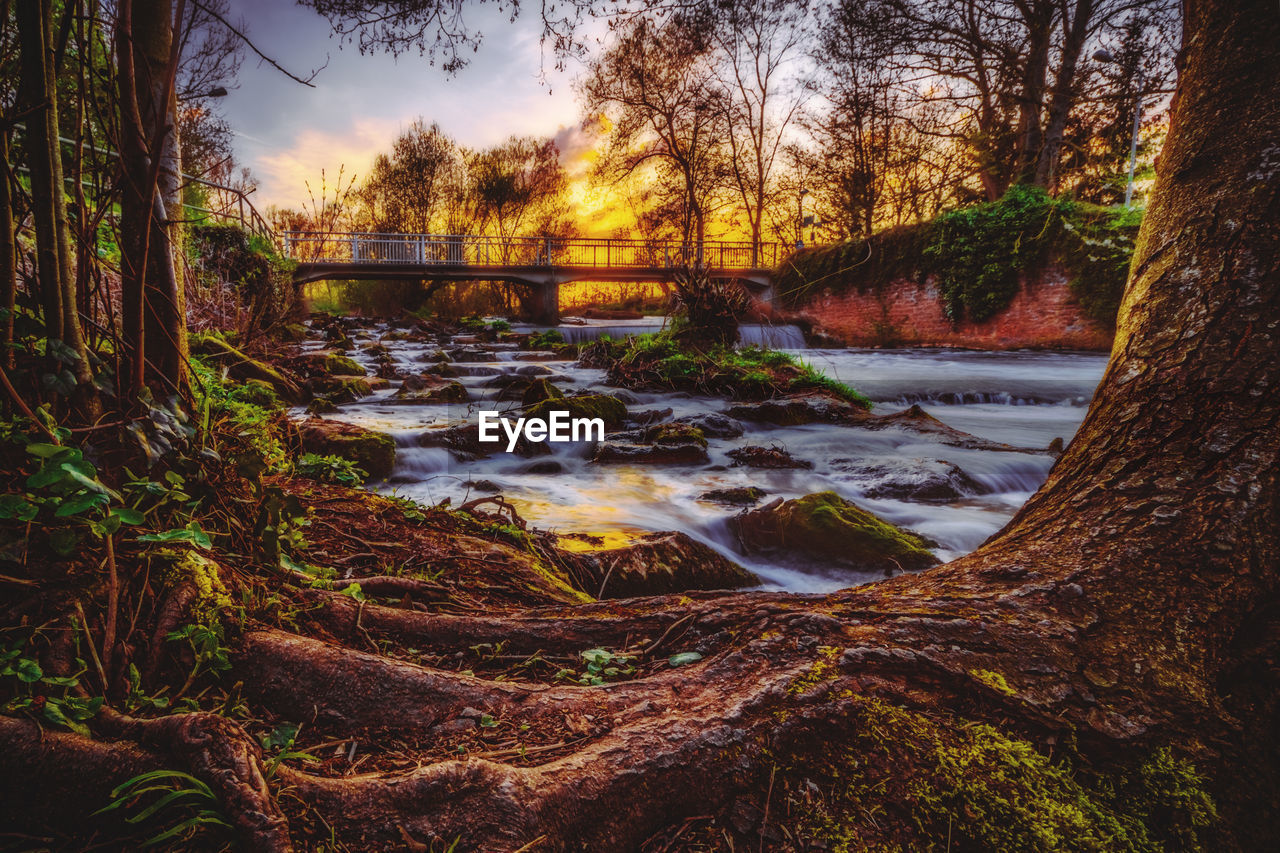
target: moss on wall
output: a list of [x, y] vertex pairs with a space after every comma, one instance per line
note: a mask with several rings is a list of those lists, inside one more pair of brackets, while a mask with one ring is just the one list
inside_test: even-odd
[[954, 322], [988, 320], [1006, 308], [1020, 287], [1022, 276], [1034, 276], [1049, 262], [1061, 263], [1071, 275], [1070, 287], [1087, 315], [1105, 329], [1113, 329], [1141, 217], [1140, 211], [1121, 211], [1053, 198], [1040, 188], [1014, 186], [1001, 200], [946, 212], [932, 222], [890, 229], [863, 239], [798, 251], [783, 262], [776, 273], [777, 293], [785, 306], [795, 310], [821, 290], [878, 292], [897, 281], [920, 281], [932, 276], [938, 283], [947, 316]]

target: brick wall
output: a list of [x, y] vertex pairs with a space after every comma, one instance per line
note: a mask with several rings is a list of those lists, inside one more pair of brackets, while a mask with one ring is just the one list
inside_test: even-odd
[[1052, 265], [1037, 276], [1022, 279], [1021, 288], [1007, 308], [984, 323], [963, 322], [955, 326], [945, 317], [941, 296], [933, 278], [923, 282], [899, 281], [879, 291], [833, 293], [830, 289], [815, 292], [797, 310], [812, 319], [818, 328], [843, 339], [851, 346], [954, 346], [984, 349], [1007, 349], [1033, 347], [1109, 350], [1113, 335], [1086, 316], [1070, 291], [1066, 272]]

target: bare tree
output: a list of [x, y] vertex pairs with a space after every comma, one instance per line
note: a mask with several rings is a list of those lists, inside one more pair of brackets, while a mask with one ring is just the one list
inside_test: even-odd
[[805, 91], [792, 69], [803, 56], [808, 35], [809, 3], [784, 0], [746, 0], [718, 6], [709, 26], [719, 52], [717, 70], [724, 94], [720, 104], [724, 113], [725, 137], [728, 147], [728, 175], [746, 217], [752, 245], [752, 266], [757, 265], [767, 207], [776, 199], [775, 175], [788, 132], [803, 103]]
[[372, 230], [430, 233], [443, 219], [449, 186], [463, 160], [459, 146], [434, 123], [428, 126], [419, 118], [394, 141], [390, 155], [378, 155], [357, 195]]
[[680, 237], [683, 243], [700, 246], [705, 237], [708, 217], [722, 183], [725, 148], [724, 110], [718, 97], [712, 46], [702, 21], [680, 17], [665, 21], [637, 18], [622, 27], [613, 44], [594, 62], [579, 86], [588, 115], [606, 115], [611, 125], [607, 146], [599, 161], [597, 176], [614, 182], [650, 167], [658, 184], [678, 209]]

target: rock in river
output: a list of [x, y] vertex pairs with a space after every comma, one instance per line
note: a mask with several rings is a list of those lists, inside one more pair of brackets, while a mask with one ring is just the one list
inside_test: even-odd
[[578, 583], [594, 587], [583, 591], [602, 598], [617, 598], [663, 594], [695, 590], [734, 589], [758, 585], [760, 581], [754, 575], [709, 547], [681, 532], [646, 534], [630, 545], [620, 548], [582, 552], [569, 552], [565, 555], [580, 570], [573, 575], [584, 576]]
[[829, 490], [786, 501], [778, 499], [759, 509], [746, 511], [731, 519], [731, 524], [745, 548], [753, 552], [785, 552], [809, 562], [868, 571], [916, 570], [935, 565], [940, 561], [928, 550], [933, 543], [917, 534], [904, 530], [845, 500]]
[[305, 451], [321, 455], [333, 455], [342, 457], [355, 463], [369, 475], [370, 479], [384, 479], [390, 474], [395, 462], [395, 442], [390, 436], [344, 422], [311, 417], [299, 423], [298, 428], [302, 446]]
[[984, 494], [989, 491], [954, 463], [938, 459], [905, 458], [886, 461], [882, 459], [867, 460], [840, 458], [831, 460], [832, 467], [853, 473], [864, 497], [880, 499], [884, 498], [928, 502], [950, 502], [966, 496]]

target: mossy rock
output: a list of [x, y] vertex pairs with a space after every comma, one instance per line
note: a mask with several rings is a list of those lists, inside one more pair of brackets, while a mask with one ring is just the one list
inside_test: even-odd
[[739, 514], [731, 520], [740, 540], [748, 550], [759, 552], [784, 551], [809, 561], [867, 571], [918, 570], [937, 564], [939, 560], [928, 550], [933, 543], [917, 534], [901, 529], [831, 492], [826, 491], [787, 501], [778, 500], [764, 507]]
[[318, 376], [307, 380], [307, 386], [314, 396], [326, 396], [333, 402], [340, 404], [350, 403], [373, 394], [373, 388], [369, 380], [363, 377], [347, 376]]
[[679, 422], [671, 422], [650, 426], [644, 432], [644, 443], [667, 446], [691, 444], [706, 448], [707, 444], [706, 436], [700, 428], [687, 423]]
[[572, 418], [601, 418], [604, 422], [606, 429], [615, 429], [621, 427], [627, 418], [626, 405], [616, 398], [608, 395], [597, 394], [544, 400], [529, 407], [525, 413], [526, 418], [547, 420], [551, 411], [567, 411]]
[[756, 504], [768, 494], [764, 490], [754, 486], [741, 486], [721, 489], [716, 489], [705, 492], [700, 495], [698, 500], [729, 506], [751, 506]]
[[536, 379], [526, 388], [521, 397], [522, 406], [532, 406], [547, 400], [561, 400], [565, 399], [564, 393], [552, 383], [545, 379]]
[[404, 404], [413, 404], [464, 403], [470, 400], [469, 391], [460, 383], [455, 381], [449, 382], [434, 375], [408, 376], [397, 391], [385, 402]]
[[321, 376], [366, 376], [368, 371], [352, 359], [338, 352], [326, 350], [298, 355], [288, 360], [290, 366], [304, 375], [312, 377]]
[[327, 397], [321, 396], [312, 400], [306, 407], [307, 414], [312, 415], [333, 413], [339, 411], [339, 406]]
[[777, 398], [754, 403], [745, 403], [732, 406], [725, 412], [729, 417], [747, 421], [783, 426], [791, 426], [812, 423], [830, 423], [844, 425], [862, 425], [870, 420], [871, 416], [864, 407], [820, 393], [812, 392], [799, 395]]
[[729, 451], [727, 455], [734, 460], [733, 467], [747, 467], [765, 469], [813, 469], [813, 462], [794, 457], [784, 448], [749, 445]]
[[190, 335], [190, 347], [192, 354], [201, 355], [226, 368], [230, 377], [241, 381], [258, 380], [269, 384], [281, 398], [292, 403], [301, 403], [306, 397], [299, 384], [279, 369], [249, 356], [220, 338], [212, 335], [197, 335]]
[[367, 372], [361, 365], [349, 357], [335, 353], [326, 353], [323, 364], [325, 372], [333, 376], [364, 376]]
[[298, 428], [302, 446], [304, 451], [321, 455], [335, 455], [349, 460], [368, 473], [370, 480], [385, 479], [391, 472], [395, 464], [396, 448], [394, 440], [388, 435], [340, 421], [309, 418], [299, 424]]
[[658, 444], [635, 444], [610, 441], [600, 445], [591, 461], [598, 463], [665, 464], [678, 465], [705, 465], [710, 461], [705, 447], [694, 443], [664, 445]]
[[692, 590], [736, 589], [758, 585], [761, 581], [753, 574], [709, 547], [683, 533], [648, 533], [626, 547], [592, 551], [566, 553], [566, 557], [581, 569], [573, 575], [585, 575], [592, 588], [583, 591], [605, 599], [677, 593]]

